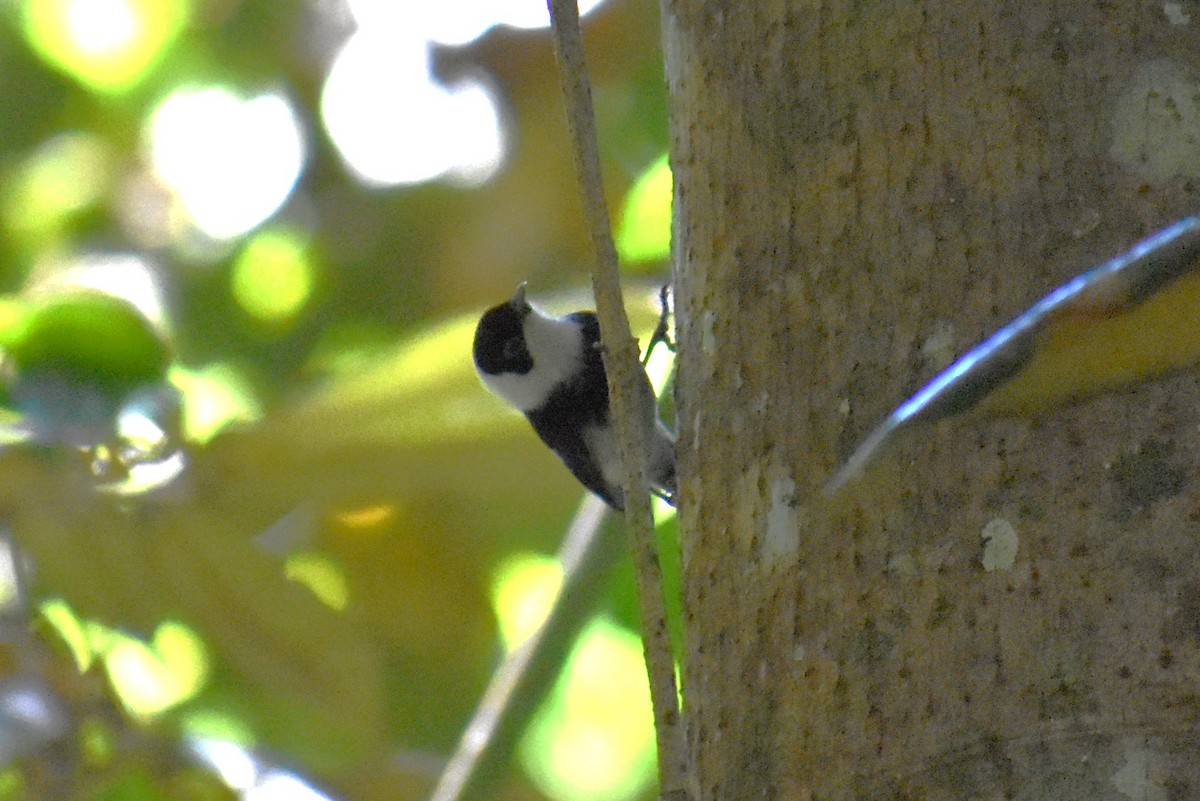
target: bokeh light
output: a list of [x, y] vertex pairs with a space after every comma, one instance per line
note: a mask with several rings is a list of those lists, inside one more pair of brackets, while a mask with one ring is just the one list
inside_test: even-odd
[[[443, 3], [397, 3], [393, 0], [348, 0], [351, 11], [360, 25], [396, 26], [419, 31], [428, 40], [451, 46], [467, 44], [497, 25], [529, 29], [549, 26], [549, 16], [545, 0], [459, 0]], [[604, 0], [579, 0], [580, 15], [585, 15], [600, 5]]]
[[19, 572], [17, 559], [20, 558], [17, 554], [10, 539], [6, 538], [0, 538], [0, 614], [11, 614], [16, 606], [22, 602]]
[[520, 746], [520, 759], [529, 776], [548, 797], [562, 801], [624, 801], [635, 798], [649, 787], [654, 778], [655, 746], [650, 699], [641, 641], [637, 635], [601, 616], [585, 626], [550, 698], [531, 723]]
[[330, 797], [316, 789], [313, 785], [291, 772], [274, 767], [250, 750], [234, 742], [208, 737], [192, 737], [187, 746], [198, 761], [211, 766], [229, 787], [237, 792], [241, 801], [331, 801]]
[[330, 797], [316, 789], [311, 784], [292, 773], [280, 770], [268, 770], [261, 776], [256, 784], [243, 792], [242, 801], [333, 801]]
[[82, 621], [77, 617], [66, 602], [59, 598], [51, 598], [41, 603], [39, 609], [42, 618], [54, 629], [74, 660], [76, 665], [82, 673], [90, 669], [95, 657]]
[[183, 393], [184, 403], [183, 433], [190, 442], [206, 443], [229, 424], [236, 422], [251, 422], [260, 418], [262, 413], [261, 405], [246, 379], [235, 367], [224, 363], [215, 363], [195, 369], [178, 366], [171, 367], [169, 381]]
[[[231, 749], [245, 754], [245, 748], [254, 746], [256, 741], [252, 731], [243, 720], [226, 710], [204, 705], [193, 705], [179, 712], [180, 729], [188, 733], [187, 746], [193, 747], [201, 743], [211, 743], [220, 750]], [[233, 787], [243, 786], [230, 781], [225, 782]]]
[[435, 82], [430, 73], [427, 43], [409, 36], [397, 38], [368, 29], [359, 31], [347, 41], [330, 70], [321, 98], [321, 112], [326, 126], [348, 168], [364, 182], [376, 186], [418, 183], [445, 176], [465, 184], [479, 184], [497, 170], [504, 154], [504, 137], [492, 91], [478, 80], [468, 80], [449, 88]]
[[111, 181], [111, 154], [104, 140], [93, 134], [77, 131], [68, 131], [56, 135], [43, 143], [19, 166], [4, 187], [2, 212], [7, 228], [35, 239], [54, 234], [71, 215], [83, 210], [100, 200], [108, 189]]
[[179, 34], [189, 15], [189, 5], [182, 0], [26, 0], [23, 7], [23, 30], [30, 45], [47, 63], [97, 92], [120, 92], [130, 89], [141, 81]]
[[[196, 736], [188, 742], [189, 748], [200, 761], [211, 765], [229, 787], [235, 790], [244, 790], [253, 786], [257, 779], [259, 767], [252, 753], [242, 746], [235, 742], [207, 736]], [[202, 721], [200, 729], [208, 722]], [[191, 722], [193, 715], [187, 718]]]
[[162, 292], [159, 264], [147, 256], [134, 252], [84, 252], [78, 253], [53, 255], [37, 264], [26, 289], [29, 296], [44, 297], [65, 293], [70, 294], [86, 289], [119, 298], [133, 307], [165, 338], [169, 329], [168, 315]]
[[[54, 743], [66, 735], [72, 722], [69, 712], [48, 681], [26, 674], [8, 674], [0, 678], [0, 765], [8, 765]], [[2, 799], [29, 797], [25, 794], [9, 796], [0, 794]]]
[[[464, 77], [452, 86], [444, 86], [430, 73], [429, 48], [432, 43], [464, 45], [496, 25], [530, 28], [548, 26], [549, 18], [544, 0], [461, 0], [451, 3], [397, 3], [392, 0], [348, 0], [358, 30], [344, 44], [327, 77], [321, 100], [322, 119], [348, 168], [365, 183], [376, 186], [415, 184], [440, 178], [469, 187], [485, 182], [499, 169], [506, 151], [506, 139], [494, 89], [480, 77]], [[597, 7], [602, 0], [580, 2], [581, 15]]]
[[149, 116], [146, 139], [149, 160], [161, 181], [173, 191], [197, 229], [214, 240], [228, 240], [244, 234], [272, 215], [290, 196], [304, 164], [305, 144], [300, 122], [289, 99], [278, 92], [246, 98], [223, 86], [182, 87], [165, 98]]
[[294, 317], [304, 306], [312, 294], [314, 279], [314, 268], [308, 253], [308, 236], [289, 228], [281, 227], [256, 233], [245, 245], [233, 264], [231, 276], [231, 287], [235, 300], [249, 315], [266, 322], [282, 322]]
[[57, 632], [74, 657], [80, 670], [87, 670], [95, 659], [103, 659], [114, 691], [131, 714], [141, 718], [151, 718], [195, 696], [204, 686], [210, 672], [210, 660], [202, 640], [193, 630], [179, 622], [169, 620], [159, 624], [148, 643], [96, 622], [80, 619], [62, 599], [49, 599], [40, 606], [42, 618]]
[[151, 641], [146, 643], [95, 623], [88, 623], [90, 638], [104, 654], [108, 671], [114, 690], [133, 715], [145, 718], [154, 716], [194, 696], [203, 688], [209, 674], [209, 659], [203, 642], [191, 629], [178, 622], [165, 621], [157, 627]]
[[341, 568], [331, 559], [321, 554], [313, 552], [302, 552], [287, 557], [285, 564], [285, 572], [288, 578], [308, 588], [321, 601], [334, 610], [344, 610], [349, 600], [349, 588], [347, 580]]
[[673, 178], [665, 153], [641, 174], [630, 189], [622, 205], [621, 221], [616, 236], [616, 244], [623, 262], [660, 261], [668, 257], [670, 249]]
[[492, 584], [492, 601], [506, 650], [510, 651], [520, 646], [545, 620], [561, 587], [563, 575], [561, 566], [557, 559], [534, 553], [521, 553], [509, 556], [495, 568]]

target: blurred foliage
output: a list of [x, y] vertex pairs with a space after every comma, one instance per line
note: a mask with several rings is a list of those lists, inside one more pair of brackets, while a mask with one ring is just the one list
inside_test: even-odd
[[[553, 554], [580, 490], [519, 418], [481, 390], [470, 363], [469, 344], [477, 314], [525, 279], [550, 308], [585, 307], [588, 257], [547, 31], [497, 28], [469, 44], [431, 49], [433, 71], [448, 83], [481, 76], [499, 102], [506, 152], [497, 172], [483, 183], [428, 182], [390, 188], [366, 185], [348, 169], [322, 115], [323, 84], [364, 3], [208, 0], [15, 0], [0, 6], [0, 298], [5, 443], [0, 459], [0, 602], [0, 799], [222, 799], [236, 797], [399, 799], [425, 797], [504, 648], [492, 599], [494, 580], [517, 554]], [[664, 272], [670, 181], [663, 162], [666, 128], [655, 2], [610, 0], [584, 23], [610, 190], [626, 256], [650, 276]], [[632, 583], [625, 566], [604, 617], [572, 651], [571, 661], [625, 682], [617, 686], [571, 671], [554, 689], [520, 761], [496, 789], [496, 798], [531, 799], [560, 787], [571, 761], [603, 773], [606, 755], [567, 746], [582, 708], [645, 737], [644, 687], [637, 684]], [[643, 746], [627, 759], [628, 771], [580, 798], [625, 798], [648, 793], [649, 758]], [[644, 331], [654, 324], [653, 284], [631, 299]], [[417, 109], [399, 109], [416, 137], [424, 120]]]
[[666, 154], [647, 168], [630, 189], [623, 204], [621, 225], [617, 232], [617, 246], [623, 260], [630, 262], [661, 262], [669, 257], [671, 222], [671, 201], [673, 186], [673, 180]]

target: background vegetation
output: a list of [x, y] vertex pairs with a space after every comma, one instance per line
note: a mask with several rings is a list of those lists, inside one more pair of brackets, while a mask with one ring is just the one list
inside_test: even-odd
[[[7, 530], [0, 657], [0, 799], [411, 798], [427, 794], [494, 665], [555, 586], [555, 549], [580, 491], [524, 425], [478, 386], [468, 356], [475, 317], [525, 279], [552, 308], [584, 307], [586, 254], [547, 30], [493, 25], [502, 15], [545, 14], [544, 5], [440, 4], [257, 0], [11, 0], [0, 5], [0, 269], [10, 441], [0, 456], [0, 517]], [[522, 742], [505, 798], [629, 798], [648, 792], [654, 762], [630, 580], [622, 574], [608, 603], [563, 658], [567, 668]], [[664, 272], [670, 184], [656, 5], [648, 0], [609, 0], [584, 19], [609, 180], [625, 258], [650, 278]], [[129, 300], [139, 311], [102, 302], [80, 286]], [[425, 6], [446, 6], [441, 17], [417, 16]]]

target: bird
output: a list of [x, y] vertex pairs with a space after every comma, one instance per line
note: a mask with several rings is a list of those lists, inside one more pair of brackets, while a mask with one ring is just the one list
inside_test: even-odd
[[[473, 359], [478, 374], [486, 388], [523, 414], [544, 444], [550, 448], [583, 486], [620, 512], [625, 508], [620, 451], [611, 411], [597, 315], [590, 311], [578, 311], [561, 316], [551, 316], [527, 301], [524, 282], [509, 300], [487, 309], [478, 322], [473, 343]], [[672, 503], [675, 495], [675, 437], [659, 417], [656, 398], [644, 369], [639, 374], [637, 404], [649, 435], [646, 446], [647, 480], [653, 492]]]

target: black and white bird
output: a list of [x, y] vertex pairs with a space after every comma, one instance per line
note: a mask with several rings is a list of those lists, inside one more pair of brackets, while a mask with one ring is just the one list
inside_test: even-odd
[[[620, 511], [624, 507], [618, 440], [611, 420], [607, 382], [600, 346], [599, 321], [592, 311], [579, 311], [556, 318], [527, 303], [523, 283], [510, 300], [485, 311], [476, 328], [473, 350], [474, 364], [485, 386], [524, 414], [536, 432], [584, 486]], [[675, 496], [675, 438], [658, 417], [656, 398], [644, 371], [638, 389], [648, 431], [652, 432], [647, 443], [647, 479], [655, 493], [669, 500]]]

